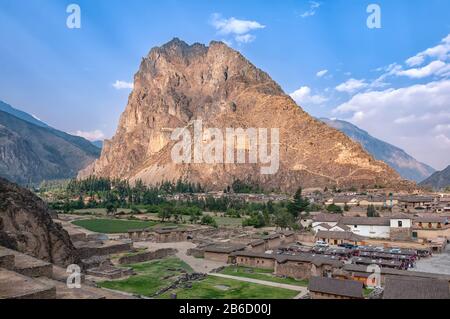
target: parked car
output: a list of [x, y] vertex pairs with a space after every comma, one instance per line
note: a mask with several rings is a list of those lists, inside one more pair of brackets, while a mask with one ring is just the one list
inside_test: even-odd
[[316, 241], [315, 246], [318, 247], [328, 248], [329, 246], [329, 244], [323, 241]]
[[351, 244], [347, 243], [343, 243], [345, 244], [341, 244], [337, 246], [340, 247], [348, 249], [357, 249], [358, 247], [358, 246]]

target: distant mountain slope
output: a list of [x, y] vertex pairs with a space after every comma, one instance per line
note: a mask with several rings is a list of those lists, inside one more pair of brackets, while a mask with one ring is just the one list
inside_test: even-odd
[[382, 160], [396, 170], [402, 177], [413, 181], [420, 182], [435, 172], [436, 170], [429, 166], [418, 161], [401, 149], [378, 139], [372, 136], [367, 132], [348, 122], [340, 120], [332, 120], [322, 118], [321, 120], [330, 126], [341, 131], [352, 139], [359, 143], [371, 154], [378, 160]]
[[72, 143], [85, 150], [89, 153], [98, 153], [98, 148], [102, 148], [95, 143], [96, 142], [92, 143], [81, 137], [68, 134], [62, 131], [53, 128], [48, 125], [35, 117], [23, 111], [19, 110], [4, 102], [0, 100], [0, 111], [10, 114], [20, 119], [32, 124], [51, 130], [56, 135], [62, 138], [68, 142]]
[[103, 141], [99, 140], [97, 141], [92, 141], [91, 143], [97, 147], [101, 149], [103, 148]]
[[33, 116], [25, 112], [19, 110], [4, 102], [0, 100], [0, 111], [2, 111], [10, 114], [18, 118], [33, 124], [41, 127], [50, 128], [47, 124], [39, 120]]
[[100, 150], [88, 141], [82, 138], [73, 136], [57, 130], [36, 125], [5, 112], [0, 111], [0, 176], [17, 183], [21, 184], [32, 183], [34, 184], [46, 180], [69, 178], [76, 176], [77, 172], [93, 162], [100, 155]]
[[447, 168], [442, 171], [437, 172], [419, 184], [422, 186], [426, 186], [431, 187], [438, 190], [450, 187], [450, 166], [447, 167]]

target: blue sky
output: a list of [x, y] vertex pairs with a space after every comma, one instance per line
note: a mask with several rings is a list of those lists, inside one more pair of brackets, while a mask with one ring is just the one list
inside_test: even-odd
[[[349, 120], [375, 136], [401, 147], [420, 160], [440, 170], [450, 164], [450, 37], [450, 0], [326, 0], [316, 1], [288, 0], [278, 1], [256, 0], [153, 0], [79, 0], [67, 1], [45, 0], [0, 0], [0, 99], [41, 119], [53, 127], [92, 138], [113, 136], [131, 89], [113, 87], [116, 81], [131, 82], [141, 60], [151, 49], [177, 37], [189, 43], [222, 40], [241, 52], [257, 66], [266, 71], [309, 113], [318, 117], [334, 117]], [[81, 29], [68, 29], [66, 8], [73, 2], [81, 7]], [[381, 29], [367, 28], [367, 5], [377, 3], [381, 9]]]

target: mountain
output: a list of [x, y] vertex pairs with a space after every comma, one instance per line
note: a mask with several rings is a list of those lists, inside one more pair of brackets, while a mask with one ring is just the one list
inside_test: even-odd
[[425, 164], [418, 161], [403, 150], [397, 147], [387, 143], [372, 136], [365, 131], [348, 122], [340, 120], [333, 120], [322, 118], [321, 120], [330, 126], [341, 131], [355, 141], [361, 144], [363, 148], [378, 160], [384, 161], [386, 163], [396, 170], [403, 178], [417, 182], [423, 181], [437, 170]]
[[83, 138], [72, 136], [68, 134], [54, 129], [33, 124], [31, 122], [23, 120], [8, 113], [0, 111], [0, 176], [17, 183], [22, 184], [32, 183], [37, 184], [44, 180], [71, 178], [76, 176], [78, 171], [84, 168], [94, 161], [99, 156], [100, 150]]
[[47, 124], [41, 121], [35, 117], [27, 113], [17, 109], [6, 103], [2, 101], [0, 101], [0, 111], [2, 111], [10, 114], [20, 119], [21, 119], [30, 123], [41, 127], [50, 128]]
[[[189, 45], [177, 38], [162, 46], [154, 48], [142, 61], [134, 80], [134, 87], [114, 137], [105, 141], [100, 159], [79, 174], [80, 179], [91, 175], [127, 179], [132, 182], [140, 180], [147, 184], [156, 184], [166, 180], [184, 179], [201, 184], [212, 190], [222, 190], [238, 179], [255, 183], [268, 190], [294, 191], [299, 187], [365, 186], [382, 185], [396, 187], [411, 187], [411, 183], [405, 181], [385, 163], [377, 161], [360, 146], [342, 133], [313, 118], [305, 112], [264, 72], [254, 66], [239, 53], [221, 42], [211, 42], [209, 46], [198, 44]], [[260, 168], [269, 166], [260, 162], [243, 164], [224, 163], [207, 164], [201, 161], [179, 164], [172, 159], [172, 151], [177, 150], [180, 142], [170, 139], [173, 133], [191, 133], [196, 120], [202, 119], [204, 128], [217, 128], [222, 135], [227, 128], [266, 128], [272, 132], [279, 128], [279, 141], [268, 142], [260, 139], [258, 147], [279, 148], [279, 169], [273, 175], [264, 175]], [[204, 136], [196, 141], [207, 146], [216, 138]], [[246, 139], [246, 144], [233, 148], [244, 151], [250, 148], [250, 139]], [[219, 157], [225, 153], [219, 142], [215, 154]]]
[[67, 232], [58, 224], [54, 223], [51, 217], [51, 213], [45, 203], [38, 197], [29, 191], [0, 178], [0, 246], [5, 247], [28, 254], [40, 259], [63, 266], [67, 266], [78, 262], [79, 260], [76, 250], [71, 241]]
[[421, 181], [420, 186], [431, 187], [434, 189], [439, 190], [444, 189], [448, 187], [450, 187], [450, 166], [447, 167], [447, 168], [442, 171], [437, 172], [422, 182]]
[[92, 141], [91, 143], [98, 148], [101, 149], [103, 148], [103, 141], [99, 141], [101, 140], [97, 141]]

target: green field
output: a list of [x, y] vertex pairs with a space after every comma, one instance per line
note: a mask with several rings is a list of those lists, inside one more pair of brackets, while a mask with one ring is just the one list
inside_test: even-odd
[[298, 280], [291, 278], [283, 278], [277, 277], [272, 274], [272, 270], [245, 267], [233, 266], [224, 268], [220, 273], [227, 275], [254, 279], [268, 281], [278, 283], [293, 285], [307, 287], [309, 282], [305, 280]]
[[128, 265], [125, 267], [131, 267], [135, 271], [137, 275], [131, 277], [123, 280], [99, 282], [99, 286], [105, 288], [126, 292], [149, 297], [153, 295], [161, 289], [168, 286], [174, 282], [175, 278], [181, 274], [180, 268], [188, 272], [193, 272], [189, 265], [177, 258], [166, 258], [166, 259], [143, 263]]
[[162, 295], [161, 298], [169, 298], [171, 294], [176, 293], [178, 299], [292, 299], [299, 293], [295, 291], [261, 285], [234, 280], [210, 276], [203, 280], [194, 282], [191, 289], [180, 289], [168, 292]]
[[142, 229], [152, 227], [158, 224], [153, 221], [143, 221], [129, 220], [107, 219], [87, 219], [85, 220], [79, 220], [71, 222], [75, 225], [82, 227], [90, 231], [99, 233], [108, 234], [125, 233], [132, 229]]

